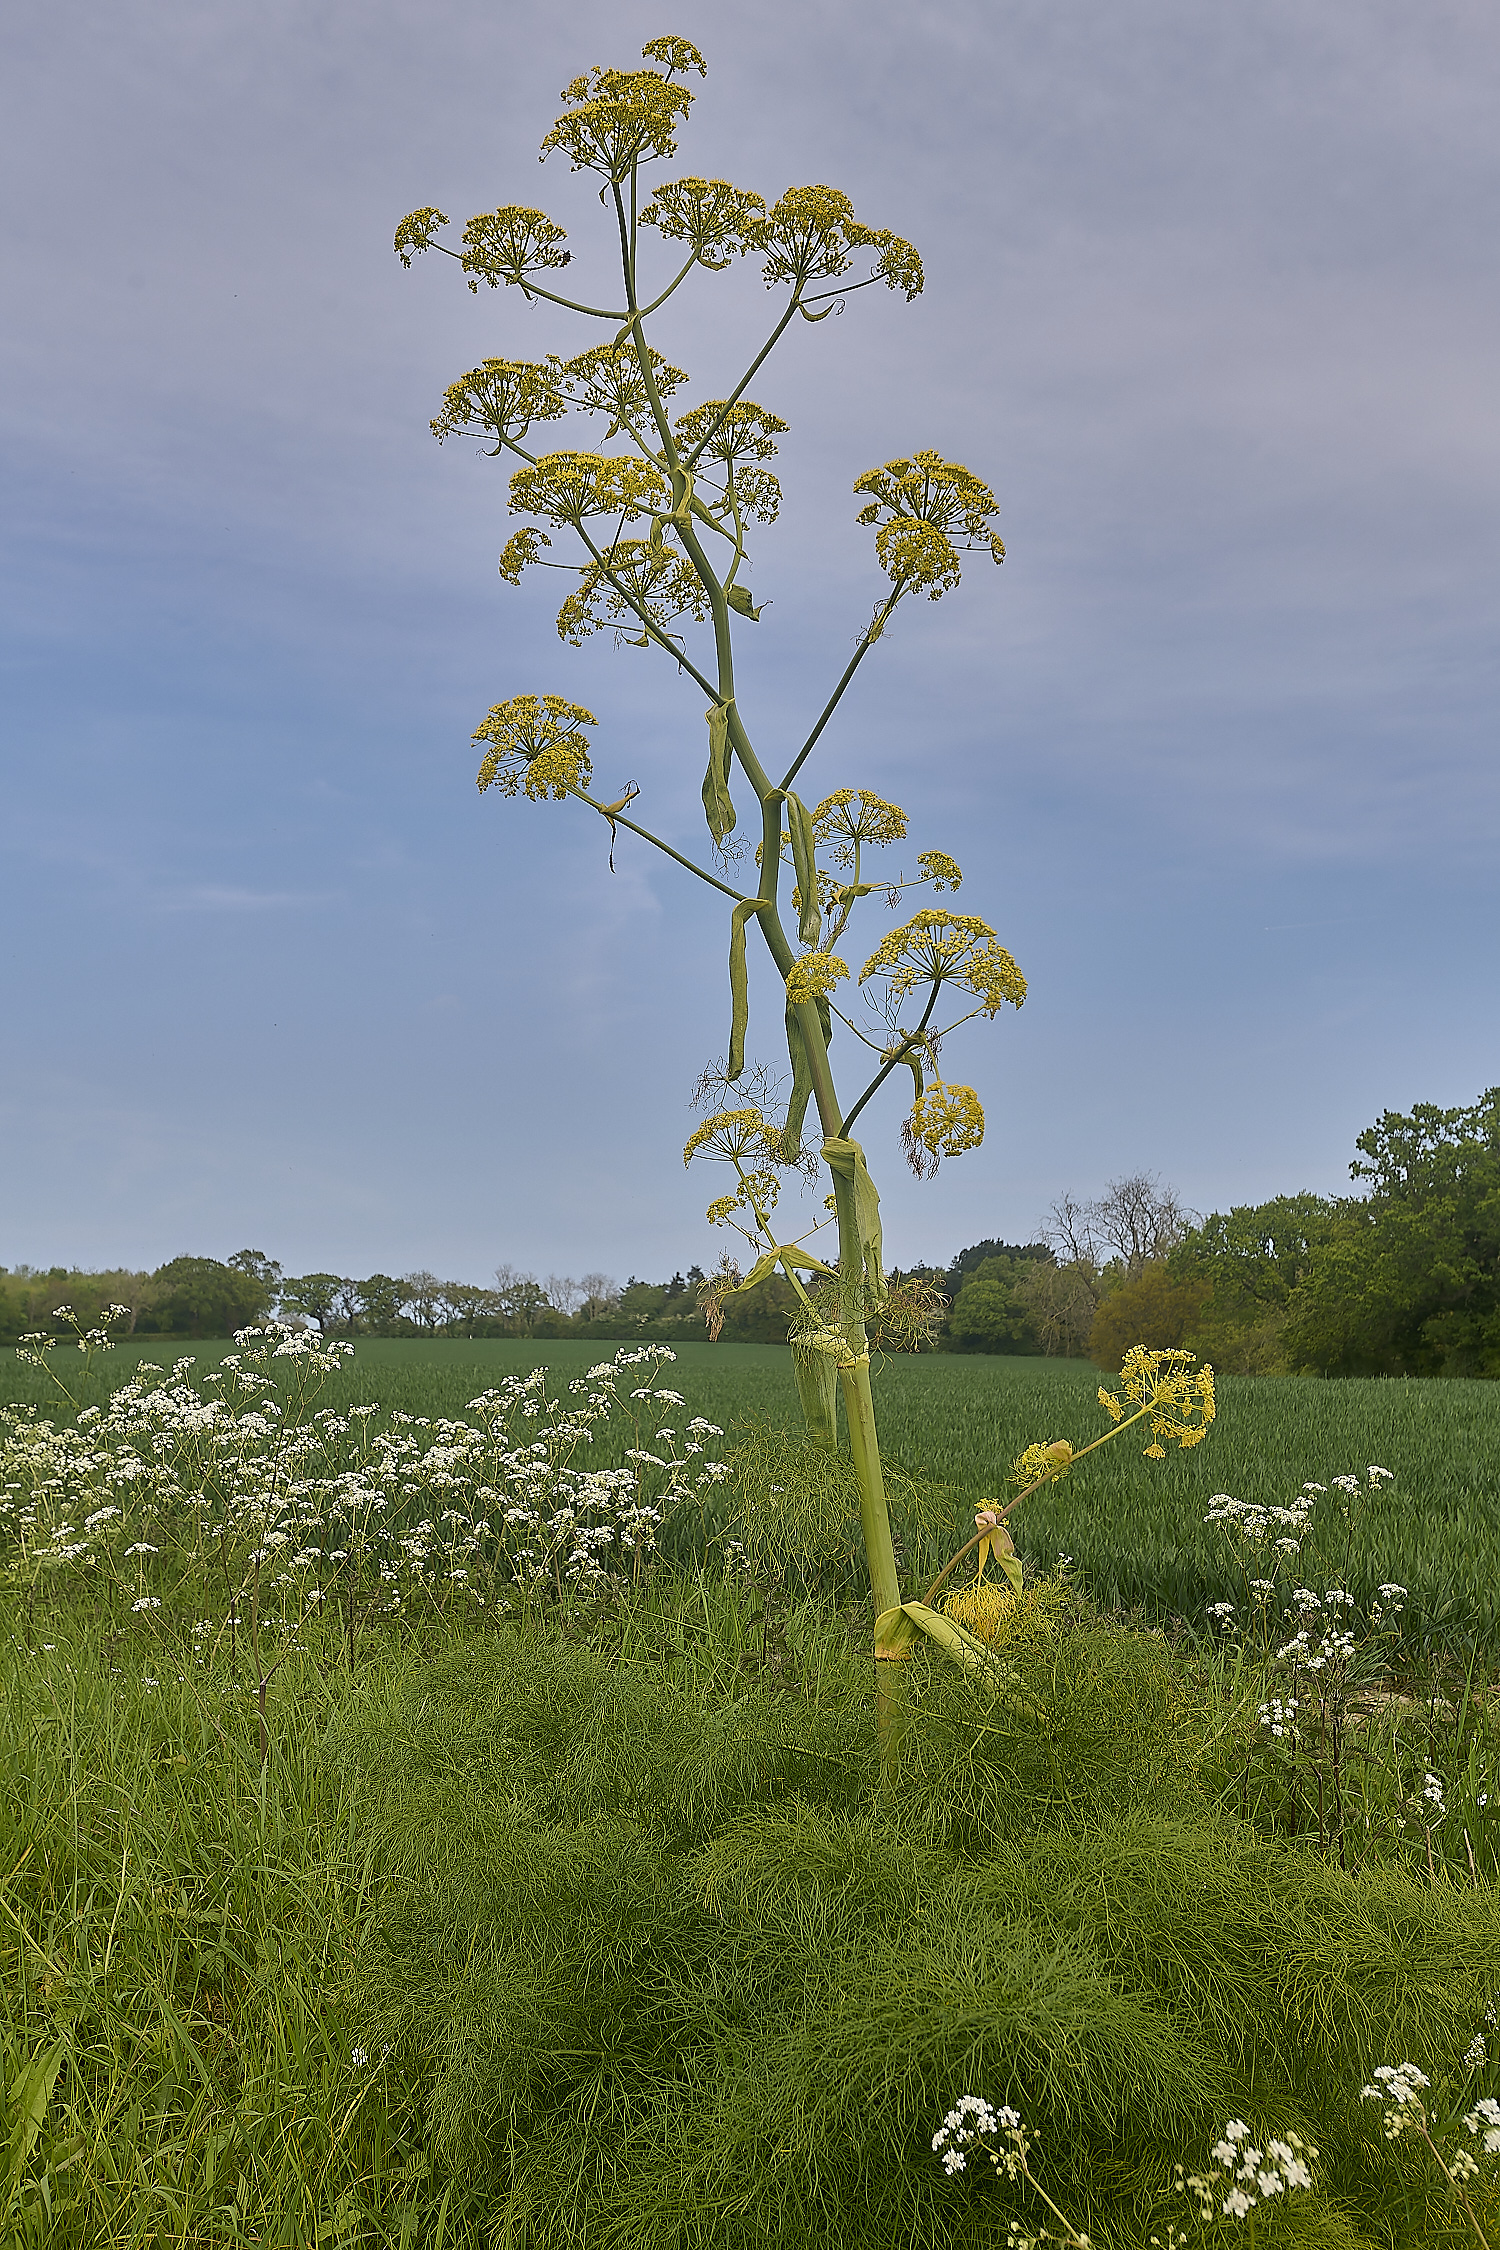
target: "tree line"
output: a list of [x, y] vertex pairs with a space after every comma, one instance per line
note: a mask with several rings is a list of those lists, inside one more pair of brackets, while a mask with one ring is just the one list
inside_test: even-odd
[[[1032, 1243], [986, 1239], [960, 1252], [947, 1267], [917, 1267], [895, 1277], [929, 1284], [937, 1350], [1084, 1357], [1114, 1369], [1132, 1342], [1185, 1346], [1231, 1374], [1500, 1376], [1500, 1087], [1467, 1107], [1388, 1112], [1358, 1138], [1349, 1196], [1298, 1193], [1201, 1217], [1151, 1174], [1122, 1176], [1091, 1201], [1060, 1197]], [[661, 1282], [531, 1274], [503, 1264], [487, 1285], [442, 1280], [428, 1271], [356, 1279], [323, 1272], [291, 1276], [262, 1252], [246, 1249], [225, 1260], [180, 1256], [149, 1273], [0, 1267], [0, 1344], [49, 1327], [60, 1304], [91, 1324], [110, 1303], [126, 1306], [133, 1334], [223, 1337], [274, 1312], [332, 1335], [693, 1340], [704, 1335], [696, 1264]], [[794, 1298], [786, 1280], [775, 1276], [723, 1302], [724, 1336], [730, 1341], [784, 1342]]]
[[1416, 1105], [1410, 1113], [1388, 1111], [1358, 1137], [1348, 1196], [1295, 1193], [1205, 1216], [1186, 1211], [1174, 1193], [1146, 1174], [1117, 1180], [1094, 1202], [1059, 1199], [1036, 1245], [983, 1245], [968, 1254], [944, 1323], [950, 1349], [1085, 1354], [1112, 1370], [1135, 1341], [1185, 1346], [1228, 1373], [1480, 1377], [1500, 1376], [1500, 1087], [1467, 1106]]

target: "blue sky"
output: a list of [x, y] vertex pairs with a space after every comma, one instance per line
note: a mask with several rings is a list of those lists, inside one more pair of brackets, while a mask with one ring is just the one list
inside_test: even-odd
[[[474, 299], [436, 258], [404, 274], [389, 245], [406, 209], [542, 202], [590, 268], [600, 215], [585, 179], [535, 157], [566, 79], [669, 28], [696, 39], [711, 66], [674, 165], [761, 189], [828, 180], [923, 251], [928, 290], [913, 306], [878, 289], [789, 338], [752, 393], [787, 419], [782, 523], [759, 543], [741, 699], [759, 741], [796, 743], [840, 669], [881, 585], [849, 488], [866, 467], [931, 444], [993, 483], [1010, 557], [938, 604], [913, 603], [862, 673], [808, 776], [808, 794], [864, 783], [908, 808], [912, 848], [946, 847], [1032, 984], [1022, 1016], [963, 1034], [943, 1059], [986, 1100], [987, 1144], [922, 1186], [901, 1165], [894, 1103], [865, 1132], [895, 1259], [940, 1258], [985, 1235], [1028, 1238], [1054, 1195], [1148, 1168], [1201, 1209], [1344, 1182], [1354, 1135], [1382, 1109], [1471, 1100], [1496, 1078], [1496, 734], [1500, 18], [1483, 4], [1030, 0], [577, 6], [565, 13], [466, 0], [75, 1], [14, 14], [4, 95], [4, 769], [0, 1263], [143, 1263], [254, 1244], [296, 1269], [664, 1272], [718, 1248], [701, 1212], [716, 1183], [682, 1171], [691, 1082], [727, 1034], [723, 917], [688, 881], [626, 843], [610, 876], [597, 824], [576, 808], [479, 799], [470, 733], [491, 703], [523, 690], [568, 694], [599, 714], [599, 780], [636, 779], [664, 832], [699, 850], [702, 698], [651, 654], [557, 641], [554, 582], [504, 586], [505, 471], [426, 428], [447, 383], [487, 352], [529, 356], [595, 341], [508, 290]], [[751, 262], [707, 277], [660, 340], [705, 396], [723, 395], [767, 318]]]

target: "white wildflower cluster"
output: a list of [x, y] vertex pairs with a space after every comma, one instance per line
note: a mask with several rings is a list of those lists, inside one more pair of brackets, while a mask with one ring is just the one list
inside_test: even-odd
[[1221, 2216], [1238, 2221], [1246, 2220], [1261, 2206], [1312, 2184], [1311, 2164], [1319, 2152], [1293, 2131], [1260, 2146], [1252, 2143], [1250, 2127], [1242, 2120], [1230, 2119], [1221, 2138], [1209, 2151], [1216, 2170], [1193, 2175], [1179, 2174], [1179, 2186], [1193, 2197], [1205, 2222]]
[[[397, 1614], [410, 1605], [495, 1604], [510, 1591], [595, 1595], [641, 1579], [666, 1519], [687, 1508], [704, 1513], [711, 1491], [732, 1473], [707, 1450], [723, 1431], [700, 1417], [680, 1420], [683, 1396], [653, 1380], [673, 1353], [663, 1345], [623, 1350], [570, 1385], [571, 1399], [548, 1396], [545, 1369], [508, 1379], [470, 1402], [464, 1420], [317, 1406], [317, 1393], [354, 1347], [272, 1321], [240, 1333], [218, 1369], [196, 1376], [190, 1356], [167, 1368], [144, 1362], [108, 1403], [60, 1427], [27, 1408], [0, 1413], [0, 1554], [33, 1585], [60, 1574], [88, 1572], [111, 1583], [137, 1615], [161, 1606], [162, 1593], [183, 1582], [224, 1584], [232, 1605], [252, 1590], [263, 1614], [279, 1608], [287, 1624], [334, 1598]], [[621, 1467], [589, 1467], [589, 1450], [626, 1419], [634, 1425]]]
[[54, 1308], [52, 1317], [71, 1326], [74, 1334], [66, 1338], [40, 1331], [31, 1332], [21, 1337], [17, 1346], [17, 1358], [27, 1364], [45, 1369], [49, 1353], [61, 1343], [68, 1343], [89, 1357], [96, 1351], [114, 1349], [112, 1325], [132, 1320], [131, 1308], [115, 1304], [107, 1305], [101, 1316], [102, 1325], [87, 1330], [83, 1329], [71, 1306], [65, 1304]]
[[1477, 2101], [1472, 2111], [1465, 2114], [1463, 2122], [1468, 2133], [1480, 2141], [1482, 2154], [1487, 2156], [1500, 2154], [1500, 2102], [1490, 2096]]
[[1361, 2098], [1381, 2102], [1385, 2138], [1394, 2140], [1410, 2127], [1425, 2128], [1427, 2121], [1426, 2106], [1423, 2097], [1430, 2084], [1429, 2078], [1414, 2064], [1406, 2062], [1401, 2064], [1376, 2066], [1372, 2074], [1373, 2082], [1362, 2087]]
[[1272, 1698], [1258, 1707], [1258, 1722], [1275, 1740], [1296, 1739], [1296, 1715], [1299, 1708], [1298, 1699], [1294, 1698]]
[[1243, 1548], [1261, 1550], [1273, 1547], [1278, 1551], [1298, 1552], [1317, 1497], [1328, 1487], [1308, 1481], [1291, 1504], [1285, 1507], [1268, 1504], [1243, 1502], [1223, 1493], [1211, 1497], [1204, 1522], [1222, 1526]]
[[[1244, 1610], [1268, 1639], [1278, 1621], [1287, 1638], [1275, 1657], [1314, 1673], [1347, 1668], [1354, 1656], [1353, 1597], [1336, 1586], [1320, 1594], [1302, 1585], [1277, 1598], [1301, 1552], [1319, 1498], [1334, 1489], [1346, 1511], [1353, 1499], [1392, 1482], [1392, 1472], [1371, 1464], [1363, 1479], [1352, 1474], [1333, 1477], [1328, 1486], [1308, 1480], [1288, 1506], [1243, 1502], [1227, 1494], [1213, 1495], [1203, 1521], [1223, 1529], [1234, 1543], [1245, 1584]], [[1400, 1617], [1407, 1589], [1386, 1583], [1368, 1609], [1371, 1631], [1391, 1630]], [[1206, 1612], [1215, 1629], [1231, 1640], [1242, 1631], [1241, 1604], [1226, 1600], [1209, 1604]]]
[[1404, 1830], [1414, 1824], [1430, 1832], [1435, 1829], [1446, 1819], [1448, 1810], [1445, 1785], [1441, 1776], [1424, 1768], [1420, 1781], [1401, 1800], [1402, 1809], [1396, 1816], [1395, 1825], [1398, 1830]]
[[931, 2142], [949, 2176], [965, 2171], [970, 2154], [977, 2151], [987, 2157], [992, 2167], [1014, 2179], [1024, 2171], [1030, 2140], [1018, 2112], [1009, 2106], [994, 2107], [982, 2097], [964, 2094], [947, 2114]]
[[1485, 2011], [1484, 2025], [1475, 2034], [1462, 2058], [1464, 2068], [1471, 2070], [1483, 2067], [1489, 2058], [1487, 2033], [1493, 2034], [1497, 2028], [1497, 2009], [1492, 2001]]
[[[1431, 2081], [1414, 2064], [1379, 2065], [1372, 2074], [1373, 2082], [1362, 2088], [1362, 2098], [1380, 2102], [1385, 2139], [1396, 2140], [1408, 2131], [1416, 2131], [1450, 2181], [1462, 2192], [1465, 2183], [1481, 2175], [1487, 2160], [1500, 2156], [1500, 2101], [1488, 2096], [1479, 2098], [1461, 2117], [1462, 2130], [1469, 2136], [1468, 2143], [1449, 2139], [1458, 2129], [1451, 2112], [1446, 2121], [1431, 2112], [1426, 2097]], [[1484, 2036], [1479, 2033], [1462, 2060], [1471, 2067], [1484, 2060]], [[1493, 2005], [1486, 2011], [1486, 2023], [1492, 2030], [1496, 2024]]]
[[1356, 1638], [1348, 1619], [1354, 1607], [1354, 1597], [1340, 1588], [1327, 1589], [1321, 1594], [1306, 1587], [1295, 1588], [1283, 1617], [1297, 1628], [1275, 1653], [1276, 1660], [1313, 1675], [1347, 1671], [1355, 1654]]
[[1067, 2250], [1091, 2250], [1090, 2238], [1073, 2227], [1030, 2170], [1027, 2159], [1035, 2139], [1014, 2107], [993, 2105], [979, 2095], [962, 2095], [945, 2117], [931, 2143], [950, 2178], [967, 2171], [971, 2157], [983, 2156], [992, 2171], [1014, 2183], [1024, 2179], [1064, 2230], [1056, 2235], [1045, 2225], [1029, 2228], [1013, 2218], [1009, 2223], [1006, 2236], [1007, 2250], [1043, 2250], [1043, 2246], [1054, 2241], [1067, 2245]]

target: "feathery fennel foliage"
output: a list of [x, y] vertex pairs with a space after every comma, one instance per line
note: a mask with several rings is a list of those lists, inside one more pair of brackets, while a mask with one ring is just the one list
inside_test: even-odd
[[1373, 2054], [1408, 2053], [1438, 2075], [1481, 2023], [1500, 1966], [1500, 1899], [1382, 1867], [1354, 1876], [1256, 1837], [1213, 1811], [1197, 1775], [1210, 1714], [1160, 1640], [1086, 1623], [1009, 1653], [1041, 1717], [926, 1661], [894, 1793], [882, 1789], [862, 1725], [853, 1649], [814, 1697], [752, 1684], [722, 1699], [576, 1647], [501, 1641], [376, 1688], [336, 1722], [331, 1751], [383, 1870], [381, 1907], [358, 1974], [363, 2044], [390, 2044], [389, 2073], [422, 2101], [435, 2158], [487, 2199], [496, 2242], [694, 2250], [809, 2243], [975, 2245], [1002, 2239], [1006, 2213], [991, 2182], [948, 2180], [930, 2156], [933, 2129], [958, 2092], [979, 2085], [1038, 2129], [1050, 2193], [1099, 2241], [1134, 2250], [1175, 2216], [1172, 2165], [1212, 2141], [1227, 2114], [1302, 2133], [1321, 2150], [1316, 2191], [1282, 2214], [1278, 2241], [1335, 2246], [1457, 2243], [1444, 2207], [1375, 2135], [1358, 2095]]

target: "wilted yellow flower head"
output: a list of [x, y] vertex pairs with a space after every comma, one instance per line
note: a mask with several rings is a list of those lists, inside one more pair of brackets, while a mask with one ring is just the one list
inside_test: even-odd
[[531, 799], [565, 798], [572, 789], [586, 789], [592, 774], [589, 744], [581, 729], [599, 724], [589, 711], [561, 697], [524, 695], [493, 707], [472, 738], [491, 743], [477, 777], [481, 793], [495, 783], [507, 797], [522, 789]]
[[907, 816], [901, 808], [868, 791], [843, 789], [826, 796], [814, 808], [812, 818], [817, 841], [833, 844], [832, 858], [836, 865], [848, 867], [854, 865], [856, 847], [865, 843], [883, 844], [903, 839], [907, 833]]
[[888, 933], [860, 972], [861, 983], [876, 975], [886, 978], [891, 994], [899, 1000], [921, 985], [951, 983], [978, 996], [985, 1014], [993, 1016], [1006, 1002], [1020, 1008], [1026, 995], [1026, 981], [1009, 952], [996, 944], [993, 928], [978, 918], [928, 908]]
[[1073, 1448], [1067, 1440], [1059, 1440], [1048, 1444], [1034, 1443], [1025, 1448], [1012, 1465], [1010, 1475], [1015, 1489], [1023, 1491], [1043, 1480], [1053, 1481], [1065, 1474], [1073, 1459]]
[[569, 406], [559, 387], [559, 364], [554, 358], [540, 363], [490, 358], [461, 377], [445, 391], [443, 412], [429, 424], [439, 443], [458, 430], [481, 431], [494, 440], [491, 451], [499, 455], [506, 443], [517, 443], [534, 423], [565, 415]]
[[1165, 1458], [1163, 1439], [1174, 1439], [1184, 1451], [1200, 1443], [1215, 1417], [1214, 1372], [1208, 1363], [1194, 1369], [1194, 1353], [1180, 1349], [1150, 1350], [1138, 1344], [1126, 1354], [1119, 1377], [1124, 1400], [1101, 1387], [1097, 1396], [1115, 1424], [1121, 1422], [1127, 1404], [1138, 1413], [1144, 1407], [1153, 1442], [1144, 1450], [1147, 1458]]
[[637, 456], [614, 456], [561, 449], [515, 471], [510, 484], [510, 505], [515, 513], [538, 516], [555, 523], [577, 526], [587, 517], [604, 514], [631, 520], [665, 502], [668, 490], [658, 468]]
[[503, 282], [525, 288], [528, 275], [539, 270], [567, 266], [572, 254], [561, 248], [567, 233], [537, 208], [508, 206], [471, 218], [464, 230], [462, 263], [470, 291], [476, 294], [481, 279], [493, 288]]
[[921, 260], [912, 246], [887, 230], [869, 229], [856, 221], [849, 198], [824, 184], [787, 189], [757, 229], [756, 246], [768, 252], [763, 272], [768, 287], [788, 283], [800, 289], [813, 280], [835, 278], [849, 268], [853, 251], [862, 247], [879, 250], [873, 273], [891, 288], [900, 288], [910, 301], [924, 286]]
[[924, 1149], [933, 1162], [923, 1169], [929, 1178], [943, 1157], [957, 1156], [982, 1145], [986, 1118], [975, 1090], [967, 1086], [937, 1082], [917, 1096], [902, 1132], [915, 1165], [915, 1149]]
[[551, 539], [530, 525], [514, 533], [502, 551], [498, 565], [499, 574], [513, 585], [519, 585], [524, 569], [540, 561], [538, 548], [551, 546]]
[[[611, 423], [606, 442], [621, 429], [634, 429], [650, 416], [650, 403], [636, 350], [630, 343], [599, 345], [564, 363], [559, 374], [567, 384], [576, 405], [583, 411], [608, 414]], [[653, 349], [646, 347], [659, 395], [670, 396], [689, 376]]]
[[757, 246], [757, 230], [765, 216], [765, 199], [751, 191], [741, 191], [726, 181], [689, 177], [658, 186], [640, 215], [640, 223], [658, 228], [664, 237], [686, 241], [693, 246], [702, 265], [720, 271], [735, 257]]
[[942, 1607], [953, 1620], [994, 1647], [1047, 1641], [1054, 1637], [1066, 1617], [1070, 1599], [1066, 1583], [1057, 1577], [1033, 1580], [1018, 1594], [1002, 1580], [980, 1579], [948, 1596]]
[[753, 1163], [779, 1153], [781, 1132], [759, 1108], [751, 1106], [717, 1113], [706, 1120], [692, 1134], [684, 1148], [684, 1165], [701, 1155], [728, 1161]]
[[939, 851], [927, 851], [918, 855], [918, 863], [936, 891], [956, 890], [962, 885], [962, 874], [956, 862], [948, 855]]
[[[670, 158], [675, 153], [677, 129], [691, 107], [693, 96], [654, 71], [628, 72], [597, 68], [572, 80], [561, 92], [570, 109], [558, 119], [541, 144], [543, 157], [558, 147], [569, 153], [573, 169], [591, 169], [617, 184], [627, 178], [636, 162]], [[688, 42], [671, 42], [686, 50]]]
[[991, 489], [967, 469], [929, 450], [865, 473], [855, 483], [853, 492], [872, 495], [855, 520], [875, 527], [878, 560], [893, 581], [925, 588], [933, 600], [960, 582], [959, 549], [987, 549], [997, 563], [1004, 560], [1004, 545], [988, 524], [998, 507]]
[[850, 972], [845, 962], [834, 953], [813, 951], [802, 955], [787, 974], [786, 987], [788, 1002], [794, 1005], [830, 993], [838, 982], [848, 977]]
[[979, 1578], [947, 1596], [942, 1605], [945, 1614], [980, 1639], [993, 1644], [1000, 1632], [1008, 1611], [1014, 1608], [1017, 1597], [1006, 1581]]
[[677, 619], [688, 615], [701, 622], [708, 616], [708, 601], [700, 580], [686, 558], [664, 541], [659, 547], [639, 538], [619, 541], [582, 571], [577, 589], [565, 599], [556, 619], [559, 636], [576, 647], [597, 630], [613, 627], [618, 644], [626, 640], [637, 646], [650, 646], [650, 635], [643, 630], [646, 618], [663, 633]]

